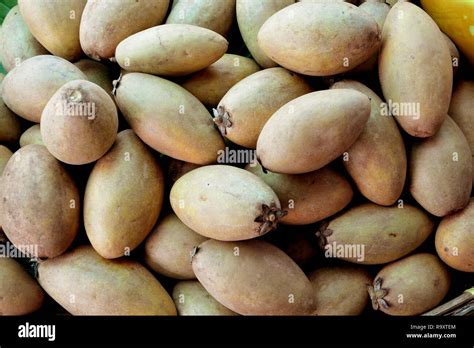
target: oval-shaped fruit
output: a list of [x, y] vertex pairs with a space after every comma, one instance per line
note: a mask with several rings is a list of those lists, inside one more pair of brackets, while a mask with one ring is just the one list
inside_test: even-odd
[[190, 262], [192, 249], [208, 239], [200, 235], [193, 231], [180, 221], [176, 215], [170, 214], [162, 219], [155, 227], [148, 238], [145, 244], [145, 261], [150, 268], [159, 273], [171, 278], [178, 279], [196, 279]]
[[235, 7], [236, 0], [174, 0], [173, 2], [172, 9], [166, 20], [166, 24], [186, 24], [193, 25], [209, 29], [221, 35], [225, 36], [228, 32], [232, 24], [235, 14]]
[[282, 251], [269, 243], [259, 240], [255, 240], [240, 242], [224, 242], [213, 240], [209, 240], [200, 245], [192, 260], [193, 269], [199, 281], [214, 298], [226, 307], [237, 313], [244, 315], [308, 315], [314, 313], [313, 292], [311, 284], [301, 269]]
[[5, 257], [0, 257], [0, 298], [2, 299], [0, 302], [0, 314], [10, 316], [24, 315], [29, 314], [39, 309], [43, 303], [44, 297], [43, 292], [34, 279], [24, 270], [22, 266], [13, 259]]
[[[473, 169], [474, 167], [474, 118], [472, 115], [474, 108], [474, 81], [466, 81], [460, 80], [456, 86], [453, 92], [449, 113], [449, 114], [459, 127], [465, 136], [470, 146], [471, 152], [473, 156]], [[474, 180], [474, 169], [473, 171], [473, 182]]]
[[224, 37], [208, 29], [186, 24], [167, 24], [148, 29], [128, 37], [117, 46], [116, 53], [116, 60], [121, 67], [128, 71], [146, 73], [165, 76], [179, 76], [191, 74], [209, 66], [221, 58], [227, 50], [228, 43]]
[[5, 78], [2, 84], [3, 92], [3, 99], [5, 103], [15, 114], [33, 122], [39, 123], [44, 108], [50, 99], [62, 85], [70, 81], [77, 80], [87, 80], [87, 77], [76, 67], [71, 63], [61, 58], [50, 55], [40, 55], [26, 60], [19, 66], [10, 71]]
[[320, 237], [321, 245], [324, 245], [325, 254], [326, 258], [339, 258], [350, 262], [362, 264], [382, 264], [399, 259], [414, 250], [426, 240], [433, 230], [433, 223], [427, 214], [420, 209], [406, 204], [400, 207], [382, 207], [371, 203], [361, 205], [350, 209], [321, 227], [321, 230], [316, 234]]
[[38, 280], [42, 288], [56, 301], [69, 312], [74, 315], [176, 315], [176, 309], [172, 299], [158, 281], [148, 270], [137, 262], [125, 259], [113, 260], [104, 259], [94, 251], [92, 247], [86, 246], [81, 246], [59, 257], [40, 263], [38, 269]]
[[1, 96], [0, 97], [0, 142], [14, 142], [18, 140], [20, 136], [21, 132], [21, 126], [20, 121], [16, 115], [6, 106]]
[[[382, 45], [379, 60], [379, 77], [384, 96], [391, 109], [391, 113], [406, 132], [415, 137], [430, 137], [437, 133], [446, 117], [448, 110], [452, 90], [453, 72], [449, 50], [445, 40], [435, 22], [419, 7], [408, 2], [400, 2], [395, 5], [387, 16], [383, 29]], [[425, 63], [430, 60], [430, 64]]]
[[320, 316], [356, 316], [362, 314], [368, 302], [369, 298], [366, 287], [372, 283], [372, 279], [369, 273], [365, 269], [358, 267], [345, 266], [343, 267], [332, 267], [320, 268], [314, 271], [309, 275], [309, 279], [312, 284], [313, 288], [316, 310], [316, 314]]
[[438, 254], [443, 261], [451, 267], [464, 272], [474, 272], [474, 198], [471, 198], [469, 205], [461, 211], [446, 217], [442, 220], [437, 230], [435, 243]]
[[371, 103], [368, 97], [360, 92], [349, 89], [334, 90], [316, 92], [305, 95], [289, 102], [282, 107], [268, 120], [259, 136], [257, 144], [257, 155], [264, 167], [274, 172], [290, 174], [298, 174], [307, 173], [321, 168], [337, 158], [345, 151], [352, 146], [364, 129], [371, 113]]
[[434, 136], [427, 139], [420, 140], [412, 146], [410, 158], [410, 192], [417, 202], [426, 210], [435, 216], [442, 217], [464, 208], [469, 202], [472, 189], [473, 167], [471, 150], [465, 136], [453, 120], [448, 116], [438, 133]]
[[260, 165], [253, 166], [248, 164], [246, 169], [259, 177], [272, 188], [277, 195], [284, 210], [288, 211], [287, 215], [281, 219], [281, 223], [293, 225], [307, 225], [324, 219], [338, 212], [348, 205], [352, 199], [353, 195], [352, 189], [348, 181], [340, 174], [334, 170], [328, 167], [309, 173], [298, 175], [281, 174], [269, 172], [264, 173]]
[[451, 60], [453, 68], [453, 73], [455, 74], [456, 73], [460, 63], [460, 54], [456, 46], [453, 42], [446, 34], [442, 33], [443, 37], [448, 45], [449, 51], [451, 56]]
[[118, 119], [116, 106], [110, 96], [99, 86], [91, 82], [83, 80], [77, 80], [66, 83], [53, 95], [43, 111], [41, 119], [41, 135], [45, 145], [53, 156], [65, 163], [79, 165], [90, 163], [99, 159], [111, 148], [116, 138], [118, 127]]
[[271, 60], [259, 46], [257, 42], [257, 35], [262, 25], [274, 14], [285, 7], [295, 3], [295, 0], [268, 0], [264, 1], [246, 0], [236, 0], [236, 13], [239, 29], [242, 37], [253, 58], [257, 61], [260, 66], [264, 68], [270, 68], [278, 66], [273, 60]]
[[73, 64], [77, 67], [86, 75], [88, 80], [96, 84], [102, 88], [113, 98], [113, 83], [114, 79], [113, 74], [110, 68], [106, 65], [96, 61], [89, 59], [82, 59]]
[[33, 246], [37, 249], [38, 255], [29, 255], [35, 257], [54, 257], [63, 253], [73, 241], [78, 230], [80, 217], [80, 199], [78, 191], [74, 183], [59, 161], [54, 158], [43, 145], [28, 145], [18, 150], [10, 159], [4, 171], [1, 183], [0, 216], [2, 227], [9, 240], [16, 246]]
[[82, 14], [88, 0], [44, 0], [40, 1], [22, 0], [18, 0], [18, 5], [22, 16], [31, 33], [47, 50], [55, 55], [71, 61], [77, 60], [82, 55], [82, 51], [79, 39], [79, 28]]
[[367, 13], [351, 4], [343, 2], [321, 3], [304, 2], [291, 5], [276, 13], [265, 22], [258, 33], [258, 44], [270, 58], [285, 68], [305, 75], [318, 76], [328, 76], [349, 71], [365, 61], [375, 53], [380, 43], [380, 30], [375, 20]]
[[180, 281], [174, 287], [172, 296], [178, 311], [178, 315], [183, 316], [236, 316], [237, 314], [224, 306], [214, 299], [198, 281], [187, 280], [189, 281]]
[[23, 147], [27, 145], [34, 144], [44, 145], [41, 135], [40, 125], [39, 124], [35, 124], [26, 130], [21, 136], [19, 140], [20, 146], [21, 147]]
[[291, 72], [283, 68], [271, 68], [252, 74], [238, 83], [227, 92], [220, 102], [217, 109], [214, 122], [218, 125], [221, 133], [234, 143], [249, 148], [255, 148], [262, 129], [270, 117], [281, 107], [292, 100], [305, 94], [312, 92], [313, 90], [302, 78]]
[[20, 65], [25, 60], [35, 56], [48, 54], [48, 52], [33, 36], [30, 32], [20, 13], [18, 6], [15, 6], [9, 11], [2, 24], [0, 46], [0, 59], [4, 68], [7, 72], [11, 70], [16, 66]]
[[166, 16], [169, 4], [169, 0], [138, 1], [132, 0], [115, 0], [111, 1], [95, 0], [90, 0], [85, 7], [81, 20], [80, 31], [80, 43], [85, 53], [95, 60], [109, 59], [115, 55], [115, 49], [120, 42], [130, 36], [145, 29], [161, 24]]
[[227, 92], [231, 88], [237, 83], [248, 76], [260, 70], [259, 66], [252, 59], [241, 56], [230, 54], [223, 54], [225, 55], [216, 62], [203, 70], [198, 72], [187, 79], [181, 85], [195, 96], [205, 105], [209, 107], [216, 107]]
[[357, 140], [347, 151], [343, 157], [343, 163], [346, 169], [353, 179], [361, 193], [370, 200], [380, 205], [388, 206], [394, 204], [403, 191], [407, 170], [407, 159], [405, 146], [399, 130], [393, 118], [382, 114], [381, 108], [384, 102], [374, 92], [364, 85], [356, 81], [350, 80], [344, 80], [334, 84], [331, 88], [336, 89], [350, 88], [365, 94], [371, 99], [371, 114], [364, 130]]
[[435, 255], [423, 253], [410, 256], [386, 266], [378, 273], [374, 281], [373, 287], [369, 287], [369, 291], [372, 301], [372, 305], [375, 310], [378, 309], [387, 314], [392, 315], [411, 316], [420, 314], [433, 308], [441, 302], [448, 292], [451, 283], [449, 274], [446, 268], [440, 260]]
[[171, 206], [181, 221], [197, 233], [213, 239], [231, 241], [255, 238], [277, 228], [278, 219], [285, 215], [280, 209], [280, 203], [278, 197], [269, 186], [256, 176], [249, 172], [239, 168], [222, 165], [216, 165], [198, 168], [181, 177], [172, 187], [170, 195]]
[[0, 145], [0, 179], [1, 181], [1, 176], [6, 165], [9, 160], [13, 154], [8, 148], [2, 145]]
[[148, 145], [154, 149], [176, 159], [197, 164], [207, 164], [216, 162], [218, 151], [224, 148], [224, 142], [218, 131], [214, 127], [210, 114], [199, 100], [183, 88], [174, 83], [158, 77], [139, 73], [126, 73], [116, 85], [116, 101], [126, 120], [138, 136]]
[[84, 224], [89, 240], [96, 251], [104, 258], [116, 258], [126, 255], [140, 244], [150, 232], [157, 220], [162, 207], [164, 188], [164, 180], [162, 171], [153, 156], [132, 130], [126, 130], [119, 133], [115, 143], [109, 152], [96, 163], [88, 179], [84, 199]]

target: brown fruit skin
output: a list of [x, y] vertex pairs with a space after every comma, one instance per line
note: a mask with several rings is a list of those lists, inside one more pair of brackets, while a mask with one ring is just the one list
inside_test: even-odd
[[39, 123], [43, 110], [48, 102], [58, 89], [68, 82], [75, 80], [87, 80], [87, 77], [76, 67], [71, 63], [59, 57], [48, 55], [40, 55], [26, 60], [19, 66], [9, 72], [2, 83], [4, 103], [17, 115], [35, 123]]
[[38, 268], [38, 280], [41, 286], [52, 298], [73, 315], [102, 315], [119, 316], [130, 315], [153, 315], [157, 316], [176, 315], [176, 309], [172, 300], [166, 291], [147, 269], [137, 262], [128, 259], [108, 260], [101, 257], [89, 246], [81, 246], [59, 257], [41, 262]]
[[[18, 150], [10, 159], [4, 171], [1, 183], [0, 212], [0, 219], [4, 231], [10, 241], [15, 245], [36, 245], [38, 249], [38, 258], [55, 257], [63, 253], [73, 241], [78, 231], [80, 216], [80, 199], [78, 191], [73, 181], [60, 163], [47, 150], [44, 146], [35, 144], [26, 146]], [[37, 209], [40, 203], [41, 209]]]
[[20, 121], [18, 118], [5, 104], [2, 97], [0, 95], [0, 142], [14, 142], [18, 141], [21, 133], [21, 126]]
[[109, 59], [114, 57], [117, 45], [123, 40], [136, 33], [151, 27], [162, 23], [166, 15], [170, 0], [137, 1], [133, 0], [115, 0], [111, 1], [95, 0], [89, 0], [82, 15], [80, 30], [80, 43], [84, 51], [87, 55], [95, 60]]
[[35, 124], [26, 130], [21, 136], [19, 140], [20, 146], [21, 147], [25, 147], [26, 145], [35, 144], [44, 145], [41, 135], [40, 125], [39, 124]]
[[454, 43], [447, 35], [442, 32], [442, 35], [448, 45], [448, 48], [451, 56], [451, 60], [453, 68], [453, 74], [456, 74], [457, 71], [460, 63], [460, 59], [461, 55], [460, 55], [459, 51]]
[[236, 12], [237, 20], [240, 32], [243, 39], [252, 56], [262, 68], [272, 68], [279, 65], [269, 58], [259, 46], [257, 42], [257, 36], [260, 29], [267, 19], [280, 10], [295, 3], [295, 0], [267, 0], [263, 1], [247, 0], [236, 0]]
[[195, 164], [182, 161], [178, 160], [168, 157], [166, 162], [167, 176], [167, 183], [172, 186], [177, 180], [187, 173], [202, 166]]
[[41, 307], [44, 299], [44, 293], [38, 285], [24, 269], [22, 266], [13, 259], [4, 257], [0, 257], [0, 297], [2, 300], [0, 303], [0, 315], [12, 316], [25, 315], [36, 311]]
[[457, 270], [465, 272], [474, 272], [474, 198], [471, 198], [469, 205], [461, 211], [446, 217], [442, 220], [437, 230], [435, 242], [437, 252], [441, 259], [449, 266]]
[[96, 163], [88, 179], [84, 199], [84, 224], [88, 238], [96, 251], [104, 258], [117, 258], [125, 255], [138, 246], [151, 231], [159, 216], [162, 205], [164, 193], [164, 177], [160, 167], [149, 150], [131, 130], [124, 130], [118, 134], [116, 142], [109, 152]]
[[309, 275], [309, 279], [312, 284], [314, 294], [316, 310], [316, 314], [320, 316], [356, 316], [361, 315], [367, 305], [369, 298], [366, 287], [372, 283], [372, 278], [366, 270], [360, 267], [344, 266], [346, 267], [332, 267], [320, 268], [314, 271]]
[[237, 144], [245, 147], [255, 149], [256, 147], [258, 138], [265, 124], [276, 111], [281, 107], [292, 100], [305, 94], [312, 92], [313, 90], [301, 77], [283, 68], [278, 67], [276, 68], [266, 69], [251, 75], [241, 81], [234, 86], [224, 95], [219, 104], [217, 110], [222, 116], [225, 112], [230, 117], [231, 125], [225, 129], [225, 135], [228, 139]]
[[99, 62], [89, 59], [82, 59], [73, 64], [77, 67], [86, 75], [88, 80], [96, 84], [106, 91], [112, 99], [114, 98], [112, 93], [113, 89], [113, 85], [114, 77], [112, 76], [112, 72], [109, 67]]
[[176, 284], [173, 290], [172, 296], [178, 311], [178, 316], [237, 316], [238, 314], [225, 307], [214, 299], [198, 281], [189, 280], [185, 281], [181, 281]]
[[188, 75], [206, 68], [220, 59], [228, 49], [228, 42], [224, 37], [208, 29], [186, 24], [167, 24], [154, 27], [135, 34], [122, 41], [116, 48], [116, 61], [124, 70], [132, 72], [139, 72], [163, 76], [179, 76]]
[[0, 179], [1, 181], [1, 176], [6, 165], [13, 154], [8, 148], [2, 145], [0, 145]]
[[268, 121], [263, 128], [257, 143], [257, 156], [265, 168], [274, 172], [290, 174], [298, 174], [307, 173], [321, 168], [337, 158], [345, 151], [352, 146], [364, 129], [371, 113], [371, 103], [367, 96], [351, 89], [321, 91], [308, 94], [293, 100], [281, 107]]
[[[118, 131], [118, 119], [117, 108], [107, 92], [97, 85], [91, 82], [83, 80], [77, 80], [66, 83], [53, 95], [44, 109], [41, 118], [41, 135], [44, 143], [53, 156], [65, 163], [76, 165], [81, 165], [93, 162], [99, 159], [110, 149], [114, 142]], [[75, 111], [70, 115], [65, 113], [64, 108], [76, 105], [80, 107], [92, 105], [95, 109], [89, 114], [83, 115]]]
[[[330, 251], [338, 252], [328, 248], [335, 246], [364, 246], [364, 260], [348, 255], [339, 258], [353, 263], [373, 265], [387, 263], [398, 259], [412, 252], [426, 240], [433, 230], [433, 223], [428, 215], [422, 210], [406, 204], [401, 208], [395, 207], [384, 207], [369, 203], [352, 208], [330, 221], [327, 229], [330, 234], [326, 239], [325, 253]], [[336, 257], [334, 254], [329, 256]]]
[[194, 279], [196, 278], [192, 269], [191, 262], [191, 250], [196, 246], [209, 239], [198, 234], [183, 224], [175, 214], [170, 214], [159, 221], [150, 234], [145, 244], [145, 252], [144, 259], [147, 265], [156, 272], [175, 279]]
[[79, 28], [82, 14], [88, 0], [60, 0], [62, 1], [50, 0], [35, 1], [27, 0], [18, 0], [18, 5], [22, 16], [31, 33], [48, 51], [55, 55], [70, 61], [75, 61], [83, 54], [79, 40]]
[[[474, 81], [464, 81], [460, 80], [456, 86], [453, 92], [449, 113], [449, 114], [459, 127], [465, 136], [470, 146], [473, 157], [473, 169], [474, 167], [474, 118], [472, 115], [474, 108]], [[473, 183], [474, 181], [474, 169], [473, 171]]]
[[269, 186], [256, 176], [242, 169], [224, 165], [214, 165], [199, 168], [192, 171], [183, 176], [173, 185], [170, 195], [170, 200], [172, 208], [181, 221], [193, 230], [205, 237], [226, 241], [244, 240], [258, 237], [264, 232], [258, 231], [261, 224], [254, 220], [262, 214], [262, 205], [273, 206], [280, 209], [280, 203], [277, 196]]
[[200, 245], [192, 260], [193, 269], [199, 281], [214, 298], [226, 307], [242, 315], [308, 315], [314, 313], [313, 294], [312, 286], [305, 274], [286, 254], [276, 247], [266, 242], [259, 240], [254, 240], [242, 242], [222, 242], [214, 240], [209, 240]]
[[[418, 315], [427, 311], [433, 308], [441, 302], [448, 292], [451, 282], [449, 273], [443, 263], [435, 255], [423, 253], [409, 256], [401, 260], [392, 263], [384, 267], [377, 275], [375, 279], [382, 278], [382, 288], [388, 290], [388, 294], [384, 298], [389, 307], [387, 309], [380, 305], [380, 310], [389, 315], [406, 316]], [[398, 302], [403, 296], [403, 303]]]
[[376, 22], [370, 15], [351, 4], [343, 2], [319, 3], [304, 2], [291, 5], [276, 13], [265, 22], [258, 33], [258, 45], [271, 59], [288, 69], [305, 75], [316, 76], [329, 76], [349, 71], [365, 61], [375, 53], [380, 43], [380, 31]]
[[353, 191], [348, 181], [341, 175], [331, 168], [325, 167], [319, 170], [305, 174], [295, 175], [281, 174], [269, 172], [264, 173], [260, 165], [253, 166], [248, 164], [246, 169], [257, 176], [270, 186], [276, 193], [282, 205], [282, 209], [288, 211], [288, 214], [280, 220], [282, 224], [297, 225], [308, 225], [324, 219], [340, 211], [349, 204], [353, 196]]
[[205, 105], [209, 107], [216, 107], [227, 92], [237, 83], [248, 76], [260, 70], [259, 66], [252, 59], [241, 56], [230, 54], [224, 54], [219, 60], [203, 70], [191, 76], [182, 83], [183, 87], [195, 96]]
[[344, 80], [334, 84], [331, 89], [351, 88], [367, 95], [371, 100], [371, 114], [364, 130], [357, 140], [346, 152], [343, 159], [344, 166], [353, 179], [361, 193], [371, 201], [380, 205], [389, 206], [395, 203], [400, 196], [404, 188], [407, 171], [407, 159], [405, 146], [399, 130], [393, 118], [381, 115], [381, 106], [383, 102], [374, 92], [364, 85], [356, 81], [350, 80]]
[[180, 0], [174, 0], [173, 2], [172, 9], [166, 20], [166, 24], [189, 24], [209, 29], [221, 35], [225, 36], [228, 32], [232, 24], [235, 14], [236, 0]]
[[4, 68], [7, 72], [11, 70], [25, 60], [38, 55], [45, 55], [49, 53], [32, 35], [29, 31], [20, 13], [18, 6], [15, 6], [9, 11], [2, 24], [1, 30], [0, 51], [0, 59]]
[[[219, 150], [224, 149], [224, 142], [218, 131], [214, 126], [211, 116], [204, 106], [190, 93], [178, 85], [159, 77], [138, 73], [126, 73], [118, 84], [116, 92], [116, 101], [126, 120], [138, 136], [148, 145], [157, 151], [176, 159], [202, 165], [216, 162]], [[155, 110], [160, 110], [159, 114]]]
[[433, 137], [419, 141], [412, 146], [410, 158], [410, 192], [417, 202], [426, 210], [435, 216], [442, 217], [462, 209], [469, 203], [472, 187], [472, 154], [465, 136], [453, 120], [448, 116], [438, 133]]
[[[419, 7], [407, 2], [402, 2], [395, 5], [387, 16], [383, 29], [382, 44], [379, 59], [379, 77], [385, 100], [394, 103], [408, 103], [419, 106], [419, 120], [411, 115], [396, 116], [396, 120], [407, 133], [415, 137], [431, 137], [438, 132], [447, 115], [452, 91], [453, 71], [448, 47], [436, 23]], [[401, 19], [399, 13], [404, 13]], [[427, 60], [431, 64], [426, 64]]]

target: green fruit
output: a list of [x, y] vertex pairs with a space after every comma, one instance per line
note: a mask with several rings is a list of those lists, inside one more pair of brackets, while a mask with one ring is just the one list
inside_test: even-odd
[[39, 124], [35, 124], [26, 130], [21, 136], [19, 142], [21, 147], [23, 147], [27, 145], [34, 144], [44, 145], [41, 135], [40, 125]]
[[233, 311], [243, 315], [305, 315], [312, 314], [314, 310], [312, 286], [305, 274], [286, 254], [276, 247], [263, 241], [257, 240], [238, 242], [224, 242], [213, 240], [209, 240], [200, 245], [192, 261], [193, 269], [199, 281], [210, 294], [219, 302]]
[[0, 142], [15, 142], [19, 139], [21, 132], [21, 126], [20, 121], [16, 115], [7, 107], [3, 101], [2, 97], [0, 95]]

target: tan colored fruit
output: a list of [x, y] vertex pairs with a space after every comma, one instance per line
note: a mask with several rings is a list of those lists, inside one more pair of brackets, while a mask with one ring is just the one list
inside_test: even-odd
[[453, 71], [454, 75], [457, 71], [460, 63], [460, 55], [459, 51], [454, 43], [447, 35], [442, 32], [442, 35], [448, 45], [449, 51], [451, 56], [451, 60], [453, 68]]
[[35, 56], [48, 54], [48, 52], [33, 36], [30, 32], [20, 13], [18, 6], [15, 6], [9, 11], [2, 24], [0, 44], [0, 59], [4, 68], [7, 72], [11, 70], [16, 66], [21, 64], [25, 60]]
[[270, 59], [258, 45], [257, 40], [257, 36], [260, 29], [267, 19], [280, 10], [290, 5], [295, 3], [295, 0], [267, 0], [263, 1], [247, 0], [236, 0], [236, 13], [238, 25], [242, 37], [246, 45], [253, 57], [261, 67], [266, 68], [276, 67], [277, 63]]
[[441, 302], [448, 292], [451, 283], [450, 276], [442, 262], [436, 256], [429, 254], [416, 254], [385, 266], [377, 275], [374, 281], [374, 286], [369, 288], [373, 309], [378, 309], [387, 314], [392, 315], [411, 316], [423, 313], [433, 308]]
[[0, 179], [1, 181], [1, 176], [6, 165], [9, 160], [13, 154], [8, 148], [2, 145], [0, 145]]
[[89, 59], [82, 59], [74, 64], [77, 67], [86, 75], [88, 80], [96, 84], [106, 91], [113, 99], [113, 83], [114, 77], [110, 68], [102, 63]]
[[25, 315], [34, 312], [40, 308], [44, 299], [44, 295], [40, 287], [22, 267], [22, 266], [13, 259], [4, 257], [0, 257], [0, 298], [2, 299], [0, 302], [0, 311], [1, 315], [12, 316]]
[[264, 173], [260, 165], [253, 166], [248, 164], [246, 169], [259, 177], [273, 189], [278, 196], [284, 210], [288, 211], [287, 215], [281, 219], [281, 223], [293, 225], [307, 225], [324, 219], [338, 212], [350, 203], [353, 196], [353, 192], [349, 183], [344, 177], [334, 170], [328, 167], [323, 168], [317, 171], [299, 175], [278, 174], [270, 172]]
[[233, 142], [239, 145], [250, 148], [255, 148], [262, 129], [270, 117], [281, 107], [292, 100], [305, 94], [312, 92], [313, 90], [302, 78], [291, 72], [282, 68], [271, 68], [252, 74], [238, 83], [227, 92], [220, 102], [217, 108], [214, 122], [218, 125], [221, 133]]
[[[453, 71], [448, 47], [436, 23], [419, 7], [407, 2], [401, 2], [394, 6], [388, 15], [384, 24], [382, 44], [379, 60], [379, 76], [385, 100], [398, 108], [393, 108], [392, 113], [403, 129], [412, 136], [419, 137], [430, 137], [437, 133], [446, 117], [448, 111], [452, 88]], [[426, 64], [427, 60], [431, 64]]]
[[196, 232], [206, 237], [220, 240], [231, 241], [255, 238], [275, 229], [279, 220], [284, 214], [280, 208], [280, 203], [278, 198], [271, 188], [256, 176], [240, 168], [222, 165], [215, 165], [195, 169], [182, 177], [173, 185], [170, 195], [171, 206], [181, 221]]
[[328, 76], [349, 71], [370, 58], [378, 49], [380, 42], [380, 31], [376, 22], [370, 15], [354, 5], [342, 2], [322, 3], [302, 2], [291, 5], [276, 13], [265, 22], [258, 33], [258, 46], [273, 60], [288, 69], [305, 75], [318, 76]]
[[96, 163], [88, 179], [84, 199], [84, 224], [89, 240], [96, 251], [104, 258], [115, 258], [127, 255], [141, 243], [151, 231], [158, 218], [162, 207], [164, 188], [164, 180], [162, 170], [148, 149], [131, 130], [125, 130], [118, 134], [116, 142], [109, 152]]
[[240, 242], [222, 242], [214, 240], [209, 240], [200, 245], [192, 261], [193, 269], [199, 281], [214, 298], [226, 307], [242, 315], [308, 315], [314, 313], [313, 292], [311, 284], [303, 272], [286, 254], [276, 247], [266, 242], [259, 240]]
[[4, 231], [10, 241], [16, 246], [34, 246], [37, 250], [38, 255], [29, 255], [36, 257], [54, 257], [63, 253], [73, 241], [78, 230], [80, 217], [80, 199], [78, 191], [73, 181], [59, 162], [41, 145], [28, 145], [15, 152], [8, 162], [3, 174], [1, 184], [0, 219]]
[[87, 2], [81, 21], [80, 32], [80, 43], [85, 53], [95, 60], [109, 59], [115, 56], [115, 49], [120, 42], [130, 36], [145, 29], [161, 24], [165, 18], [169, 4], [169, 0], [136, 1], [134, 0], [115, 0], [111, 1], [95, 0], [91, 0]]
[[145, 261], [148, 266], [155, 271], [168, 277], [176, 279], [196, 279], [191, 264], [191, 251], [197, 246], [208, 239], [196, 233], [181, 222], [176, 215], [170, 214], [158, 222], [145, 243]]
[[208, 29], [186, 24], [167, 24], [148, 29], [133, 35], [124, 40], [116, 48], [116, 59], [118, 63], [124, 70], [166, 76], [181, 76], [190, 74], [206, 68], [221, 58], [227, 50], [228, 43], [224, 37]]
[[353, 179], [361, 193], [370, 200], [380, 205], [388, 206], [394, 204], [401, 194], [405, 183], [407, 168], [407, 159], [405, 146], [397, 125], [393, 118], [382, 114], [381, 109], [383, 102], [374, 92], [359, 82], [351, 80], [344, 80], [336, 83], [330, 88], [339, 89], [351, 88], [367, 95], [371, 100], [371, 114], [364, 130], [358, 139], [346, 152], [343, 157], [343, 164]]
[[22, 16], [31, 33], [39, 42], [43, 46], [50, 52], [55, 55], [70, 61], [75, 61], [83, 54], [79, 39], [79, 28], [82, 14], [88, 0], [43, 0], [39, 1], [23, 0], [18, 0], [18, 5]]
[[5, 104], [2, 97], [0, 95], [0, 142], [13, 142], [18, 141], [21, 133], [21, 126], [20, 121], [18, 118]]
[[371, 113], [371, 104], [369, 98], [360, 92], [349, 89], [320, 91], [308, 94], [291, 101], [279, 109], [266, 123], [258, 139], [257, 146], [257, 155], [264, 167], [274, 172], [290, 174], [298, 174], [307, 173], [322, 168], [335, 159], [352, 146], [364, 129]]
[[422, 210], [406, 204], [399, 207], [382, 207], [371, 203], [361, 205], [350, 209], [321, 227], [317, 233], [324, 248], [325, 256], [332, 258], [336, 257], [350, 262], [362, 264], [382, 264], [396, 260], [408, 254], [419, 246], [426, 240], [433, 230], [433, 223], [428, 215]]
[[40, 124], [36, 124], [26, 130], [21, 136], [19, 142], [21, 147], [23, 147], [27, 145], [34, 144], [44, 145], [41, 135]]
[[178, 315], [183, 316], [234, 316], [238, 315], [215, 300], [198, 281], [180, 281], [175, 286], [173, 290], [173, 299], [178, 311]]
[[61, 161], [69, 164], [80, 165], [94, 162], [103, 156], [112, 146], [116, 138], [118, 127], [118, 119], [116, 106], [108, 94], [99, 86], [91, 82], [83, 80], [77, 80], [66, 83], [53, 95], [43, 111], [41, 119], [41, 136], [50, 153]]
[[332, 267], [320, 268], [314, 271], [308, 276], [313, 288], [317, 316], [356, 316], [362, 314], [368, 302], [369, 298], [366, 287], [372, 283], [371, 277], [365, 269], [358, 267], [345, 266], [343, 267]]
[[417, 202], [426, 210], [435, 216], [442, 217], [462, 209], [469, 203], [472, 187], [473, 170], [472, 156], [469, 144], [461, 130], [452, 119], [448, 116], [438, 133], [433, 137], [419, 141], [412, 146], [410, 158], [410, 192]]
[[[465, 136], [470, 146], [473, 157], [473, 169], [474, 167], [474, 119], [473, 115], [474, 105], [474, 81], [464, 81], [460, 80], [456, 86], [453, 92], [449, 113], [449, 114], [459, 127]], [[473, 182], [474, 180], [474, 169], [473, 171]]]
[[195, 96], [205, 105], [209, 107], [216, 107], [227, 92], [237, 83], [248, 76], [260, 70], [259, 66], [251, 59], [241, 56], [230, 54], [225, 54], [219, 60], [203, 70], [191, 76], [182, 83], [183, 87]]
[[438, 254], [443, 261], [451, 267], [460, 271], [467, 272], [474, 272], [474, 198], [471, 198], [469, 205], [464, 209], [452, 215], [445, 217], [441, 222], [437, 230], [435, 243]]
[[233, 22], [235, 14], [236, 0], [174, 0], [173, 2], [172, 9], [166, 20], [166, 24], [189, 24], [209, 29], [221, 35], [225, 36], [228, 32]]
[[116, 101], [125, 118], [134, 131], [147, 145], [164, 154], [173, 158], [197, 164], [207, 164], [214, 163], [217, 159], [218, 151], [224, 148], [223, 140], [218, 131], [214, 127], [211, 116], [202, 103], [190, 93], [178, 85], [174, 83], [161, 78], [145, 74], [135, 73], [126, 73], [116, 85]]
[[39, 123], [44, 108], [56, 91], [66, 83], [75, 80], [86, 80], [87, 78], [80, 70], [71, 63], [59, 57], [48, 55], [36, 56], [26, 60], [19, 66], [9, 72], [2, 83], [4, 103], [16, 114], [30, 121]]
[[38, 280], [43, 289], [56, 301], [69, 312], [74, 315], [156, 315], [160, 316], [169, 315], [176, 315], [176, 309], [171, 298], [161, 285], [146, 268], [134, 261], [125, 259], [113, 260], [108, 260], [101, 257], [90, 246], [81, 246], [59, 257], [40, 263], [38, 269]]
[[168, 158], [166, 163], [167, 175], [167, 183], [171, 186], [181, 177], [192, 170], [202, 167], [199, 165], [182, 161], [171, 158]]

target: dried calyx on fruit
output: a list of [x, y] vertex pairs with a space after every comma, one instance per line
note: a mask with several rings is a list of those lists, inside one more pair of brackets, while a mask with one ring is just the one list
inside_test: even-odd
[[257, 232], [261, 235], [265, 234], [271, 231], [276, 229], [278, 227], [278, 223], [280, 219], [287, 215], [288, 212], [280, 209], [273, 205], [269, 206], [265, 204], [262, 204], [262, 214], [257, 217], [254, 221], [262, 224], [257, 228]]
[[223, 136], [227, 135], [227, 128], [229, 128], [233, 126], [231, 115], [226, 111], [224, 107], [220, 106], [216, 109], [213, 109], [214, 121], [214, 122]]
[[331, 236], [333, 232], [332, 230], [328, 228], [329, 224], [329, 222], [325, 221], [321, 223], [321, 224], [318, 231], [315, 234], [318, 240], [320, 248], [323, 249], [328, 244], [327, 241], [327, 237]]
[[389, 308], [389, 305], [384, 298], [388, 293], [390, 291], [387, 289], [382, 288], [382, 285], [383, 279], [379, 277], [377, 277], [374, 281], [374, 286], [368, 285], [367, 288], [372, 304], [372, 306], [374, 310], [378, 310], [380, 307], [384, 307], [385, 309]]

